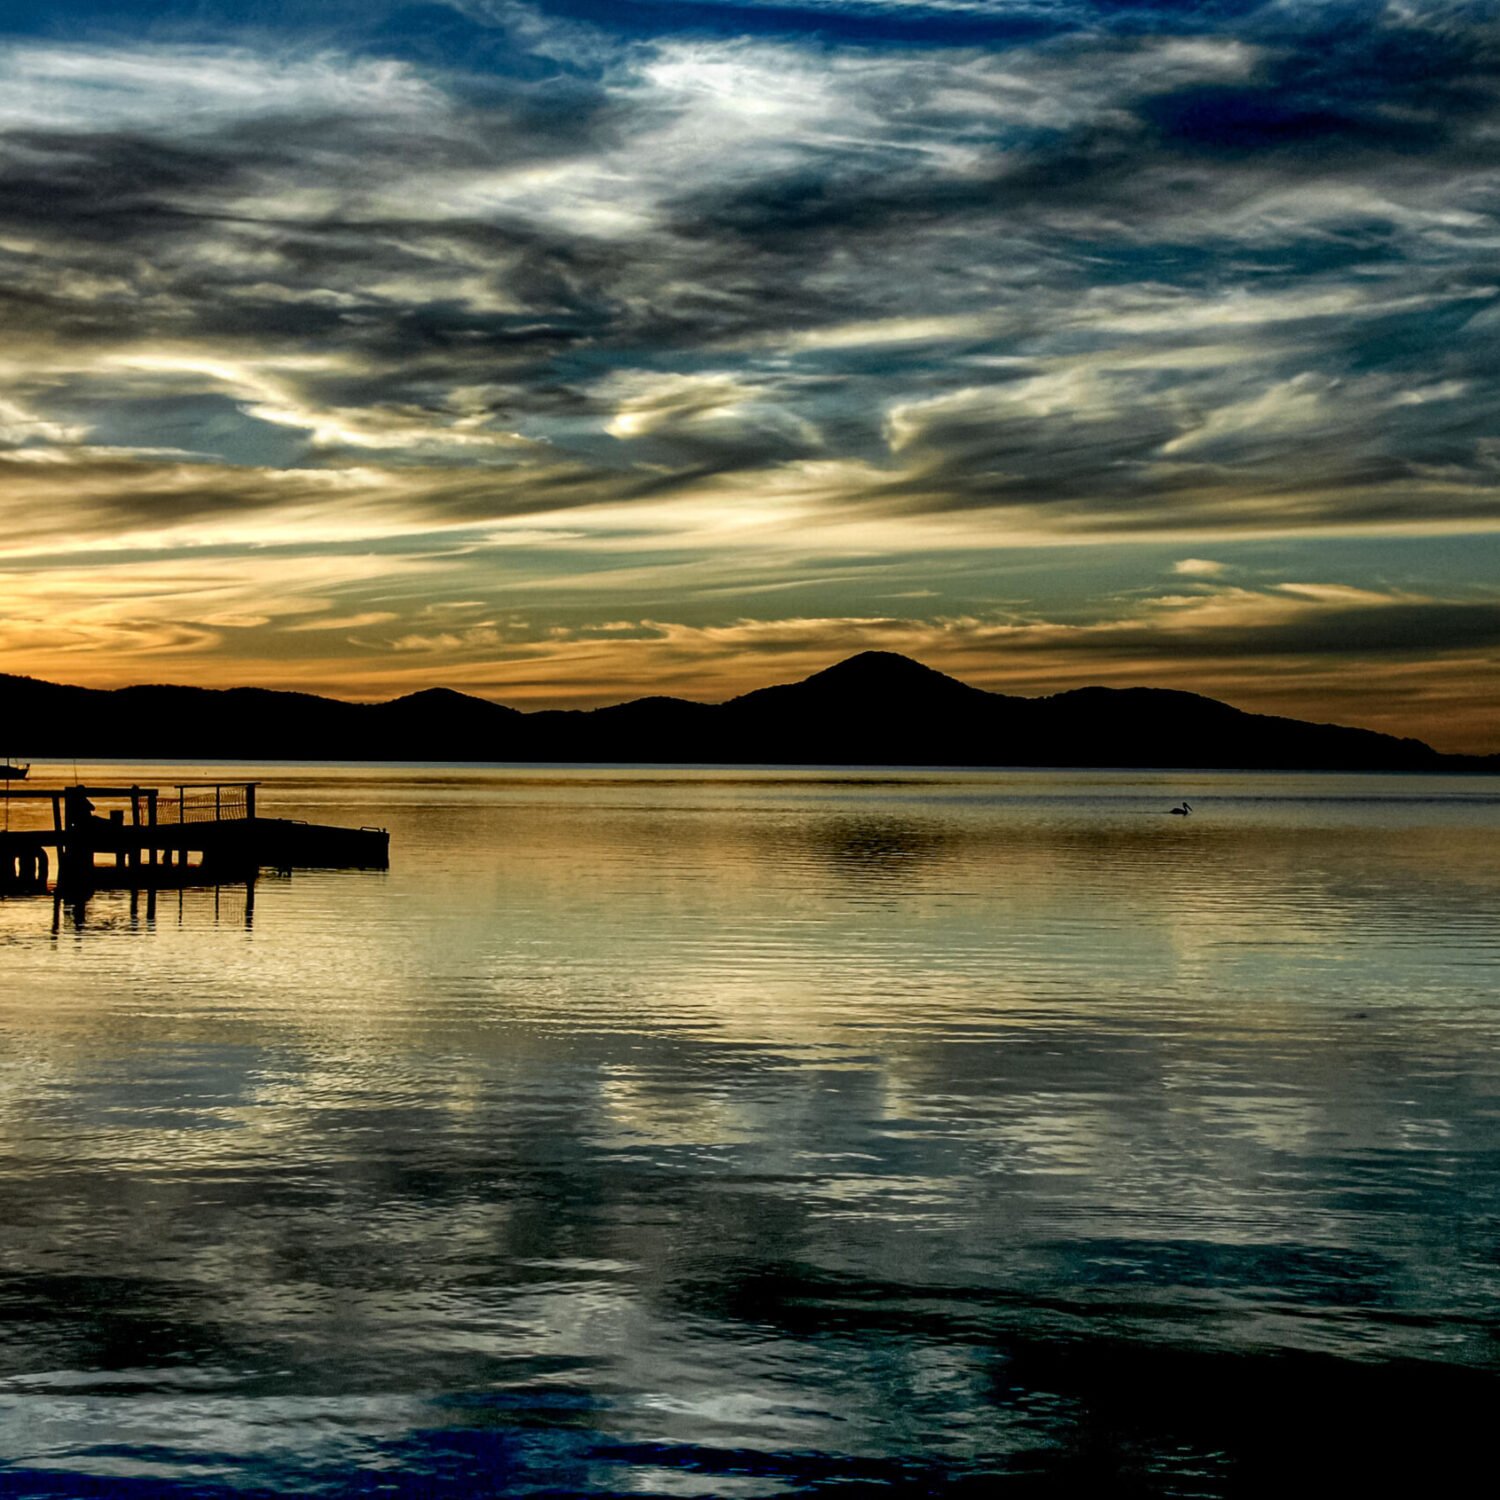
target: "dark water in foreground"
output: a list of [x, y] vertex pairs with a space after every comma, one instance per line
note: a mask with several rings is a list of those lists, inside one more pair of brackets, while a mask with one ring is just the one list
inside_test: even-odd
[[[1262, 1494], [1309, 1476], [1441, 1479], [1463, 1459], [1488, 1456], [1500, 1366], [1500, 782], [1458, 779], [1212, 776], [279, 771], [261, 794], [266, 813], [392, 828], [390, 874], [300, 873], [245, 888], [96, 898], [80, 913], [32, 897], [0, 906], [0, 1495], [327, 1495]], [[1163, 815], [1184, 794], [1196, 816]]]

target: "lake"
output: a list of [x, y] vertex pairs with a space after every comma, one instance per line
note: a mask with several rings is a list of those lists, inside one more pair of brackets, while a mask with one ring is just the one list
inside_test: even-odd
[[392, 830], [390, 872], [296, 872], [246, 885], [0, 904], [0, 1494], [45, 1496], [990, 1494], [1263, 1494], [1299, 1475], [1422, 1474], [1485, 1455], [1500, 1384], [1500, 781], [1473, 778], [1067, 772], [869, 772], [85, 765], [83, 779], [167, 784], [188, 774], [262, 776], [262, 813]]

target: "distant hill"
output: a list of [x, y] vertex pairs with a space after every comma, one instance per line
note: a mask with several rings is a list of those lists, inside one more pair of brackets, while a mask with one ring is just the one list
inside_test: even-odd
[[1500, 771], [1500, 756], [1445, 756], [1423, 743], [1362, 729], [1246, 713], [1207, 697], [1163, 689], [1090, 687], [1035, 699], [982, 691], [897, 654], [867, 651], [795, 683], [761, 689], [717, 705], [658, 696], [589, 711], [526, 712], [445, 689], [432, 689], [375, 705], [259, 689], [140, 686], [106, 692], [0, 675], [0, 736], [8, 750], [39, 760], [100, 756], [298, 760], [326, 759], [679, 763], [1153, 767], [1288, 769]]

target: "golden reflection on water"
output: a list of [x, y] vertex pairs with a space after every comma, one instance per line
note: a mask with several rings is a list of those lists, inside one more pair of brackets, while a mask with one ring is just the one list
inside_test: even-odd
[[[444, 1403], [503, 1388], [527, 1410], [566, 1387], [592, 1438], [822, 1450], [846, 1463], [917, 1454], [971, 1466], [1071, 1431], [1067, 1392], [995, 1396], [997, 1354], [1055, 1340], [1484, 1365], [1497, 1272], [1485, 1228], [1500, 1219], [1493, 1104], [1500, 1095], [1500, 799], [1483, 780], [1413, 778], [660, 773], [262, 770], [267, 813], [392, 828], [391, 872], [302, 872], [245, 887], [97, 898], [54, 913], [48, 898], [0, 901], [0, 1200], [15, 1337], [0, 1337], [0, 1396], [136, 1381], [155, 1415], [100, 1397], [87, 1418], [114, 1446], [85, 1461], [82, 1416], [59, 1396], [52, 1440], [0, 1422], [8, 1450], [71, 1472], [180, 1474], [188, 1459], [261, 1483], [277, 1443], [309, 1472], [359, 1464], [355, 1449], [463, 1424]], [[195, 1378], [209, 1382], [223, 1409], [177, 1403]], [[660, 1455], [631, 1469], [632, 1485], [663, 1485]], [[270, 1391], [279, 1439], [247, 1414]], [[166, 782], [184, 771], [140, 766], [110, 773]], [[580, 1493], [603, 1484], [586, 1464], [572, 1481]], [[1164, 815], [1185, 794], [1193, 819]]]

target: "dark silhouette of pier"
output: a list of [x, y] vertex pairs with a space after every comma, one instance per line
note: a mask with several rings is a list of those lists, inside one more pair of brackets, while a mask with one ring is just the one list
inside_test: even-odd
[[256, 782], [175, 783], [170, 789], [137, 785], [123, 786], [8, 787], [0, 790], [0, 803], [51, 803], [51, 825], [0, 830], [0, 894], [45, 892], [55, 872], [57, 890], [85, 892], [109, 888], [149, 889], [204, 883], [251, 881], [260, 869], [329, 868], [386, 869], [389, 862], [389, 835], [384, 829], [336, 827], [258, 815]]

